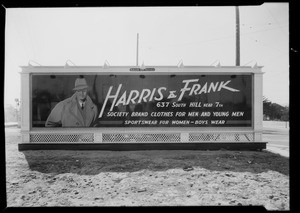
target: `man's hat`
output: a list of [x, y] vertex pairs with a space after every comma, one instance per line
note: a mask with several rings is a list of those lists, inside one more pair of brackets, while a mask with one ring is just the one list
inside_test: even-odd
[[83, 78], [77, 78], [75, 82], [75, 88], [72, 90], [80, 90], [88, 88], [88, 86], [86, 80]]

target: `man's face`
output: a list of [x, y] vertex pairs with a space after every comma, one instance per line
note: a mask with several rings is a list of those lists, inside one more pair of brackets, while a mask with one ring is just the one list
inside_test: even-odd
[[87, 89], [83, 89], [81, 90], [77, 90], [76, 93], [78, 100], [85, 101], [85, 100], [87, 96]]

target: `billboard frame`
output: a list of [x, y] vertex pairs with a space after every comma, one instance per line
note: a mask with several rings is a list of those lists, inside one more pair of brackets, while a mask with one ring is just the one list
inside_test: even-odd
[[[108, 67], [94, 66], [29, 66], [22, 66], [21, 79], [21, 127], [22, 141], [19, 148], [23, 149], [30, 148], [25, 144], [38, 144], [46, 148], [45, 143], [57, 144], [58, 146], [63, 144], [63, 142], [47, 141], [39, 141], [37, 142], [32, 139], [35, 135], [48, 134], [62, 134], [80, 132], [84, 134], [94, 134], [94, 139], [92, 143], [99, 145], [103, 144], [110, 145], [124, 143], [125, 148], [132, 141], [125, 141], [105, 142], [103, 139], [103, 134], [114, 134], [118, 133], [125, 134], [134, 134], [135, 139], [139, 134], [151, 135], [152, 134], [156, 137], [160, 134], [174, 134], [180, 132], [179, 140], [175, 143], [190, 144], [195, 142], [203, 145], [206, 141], [191, 141], [191, 134], [202, 134], [195, 137], [201, 138], [203, 135], [208, 134], [214, 135], [219, 133], [225, 135], [235, 134], [235, 138], [239, 135], [247, 134], [253, 137], [249, 141], [251, 144], [260, 143], [259, 147], [261, 147], [262, 139], [262, 122], [263, 114], [262, 91], [263, 77], [262, 67], [246, 67], [226, 66], [222, 67], [206, 66], [187, 66], [183, 67], [171, 66], [146, 66], [149, 68], [154, 68], [155, 71], [129, 71], [135, 66], [112, 66]], [[32, 127], [32, 77], [34, 74], [45, 75], [66, 75], [70, 74], [87, 75], [89, 74], [108, 75], [112, 74], [117, 75], [195, 75], [252, 75], [252, 91], [251, 95], [252, 103], [252, 122], [251, 127], [164, 127], [154, 128], [156, 127], [144, 128], [135, 127], [91, 128], [65, 128], [61, 129], [53, 128], [44, 128]], [[159, 144], [159, 141], [135, 142], [136, 145], [147, 143]], [[240, 142], [235, 140], [231, 141], [227, 140], [214, 142], [215, 143], [224, 143]], [[71, 142], [68, 143], [69, 147], [73, 144], [77, 144], [80, 142]], [[171, 142], [163, 141], [163, 144], [171, 144]], [[241, 143], [246, 145], [247, 141]]]

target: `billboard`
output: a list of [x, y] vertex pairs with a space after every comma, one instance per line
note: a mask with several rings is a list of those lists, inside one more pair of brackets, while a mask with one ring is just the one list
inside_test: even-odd
[[235, 75], [223, 74], [171, 74], [166, 73], [154, 74], [81, 74], [31, 74], [31, 81], [31, 126], [43, 128], [60, 127], [86, 127], [90, 128], [113, 127], [204, 127], [253, 127], [252, 110], [253, 79], [251, 74], [239, 74]]

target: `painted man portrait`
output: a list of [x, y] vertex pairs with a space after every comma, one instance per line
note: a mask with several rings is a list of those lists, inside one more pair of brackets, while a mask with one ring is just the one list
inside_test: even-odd
[[70, 97], [58, 103], [53, 109], [47, 119], [45, 125], [47, 127], [88, 127], [92, 126], [97, 118], [97, 106], [93, 103], [92, 99], [88, 95], [88, 86], [85, 78], [76, 78], [74, 90], [76, 92]]

